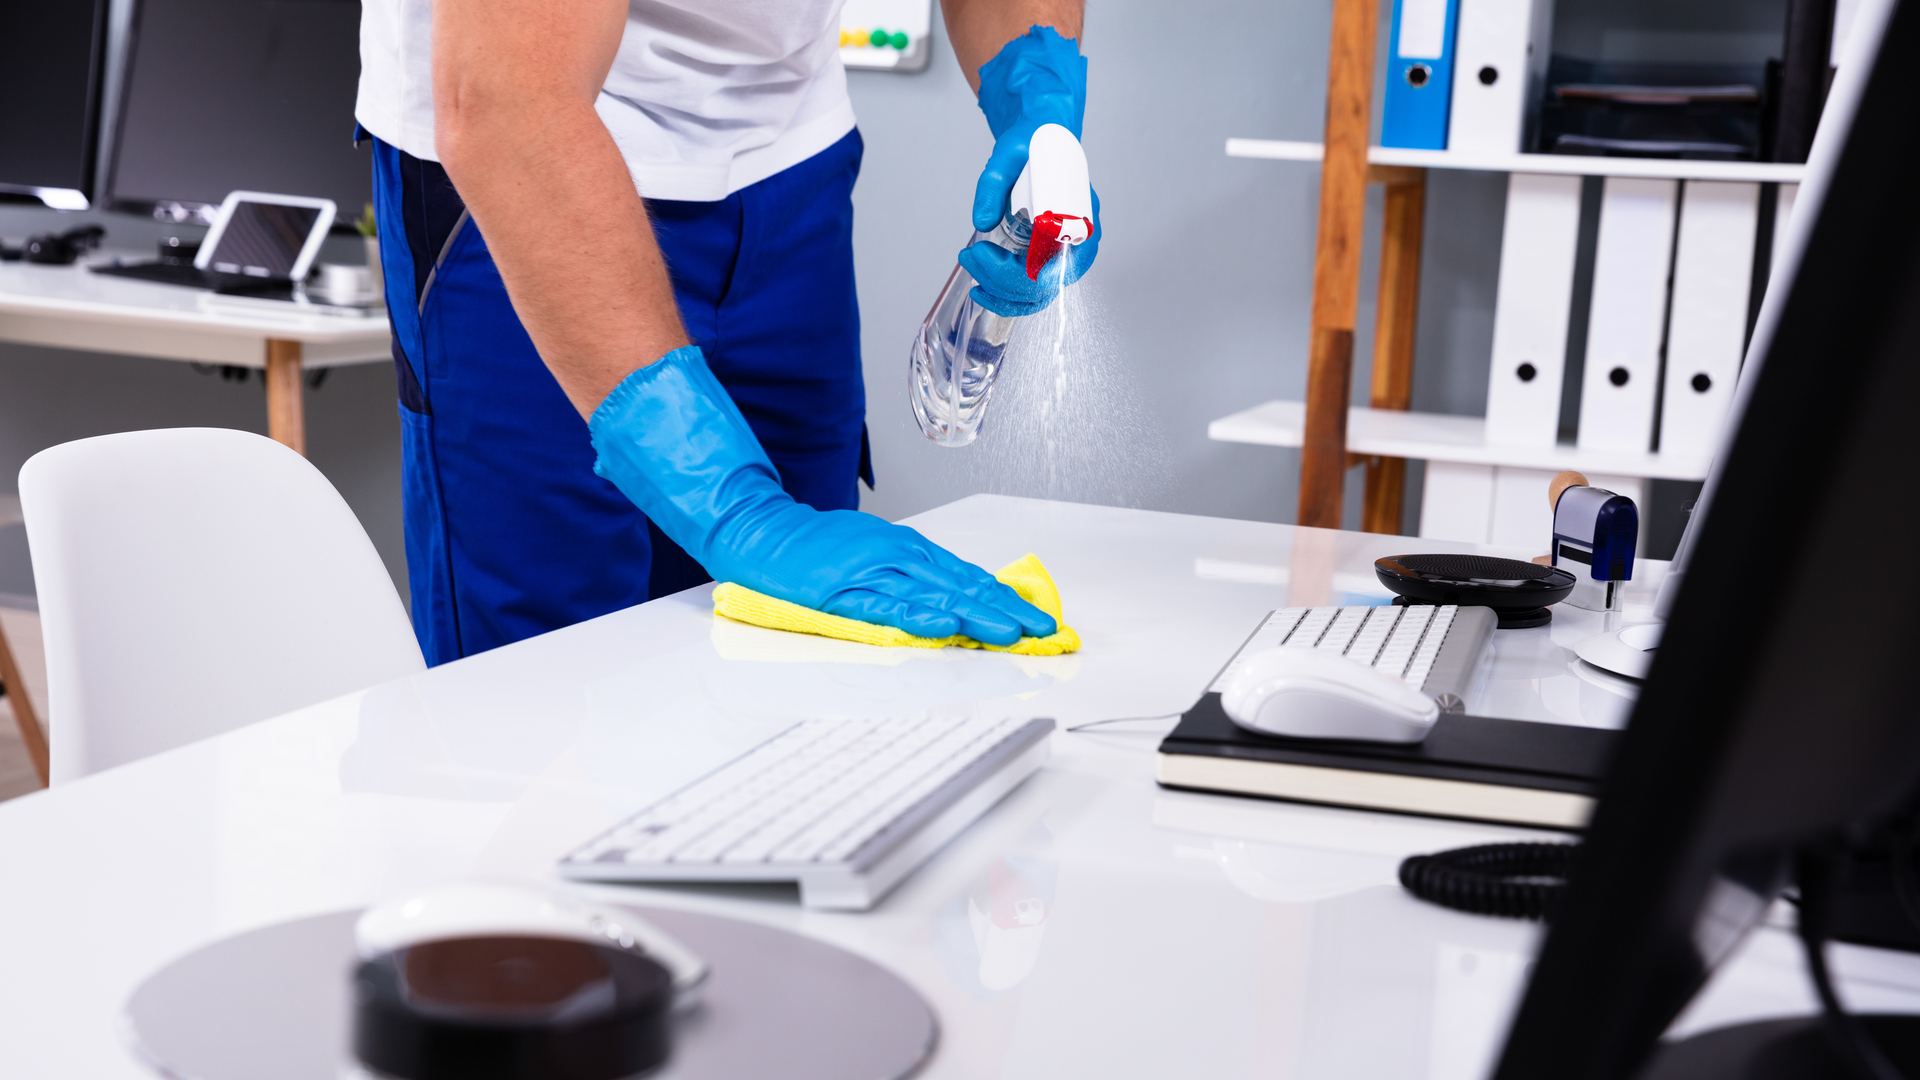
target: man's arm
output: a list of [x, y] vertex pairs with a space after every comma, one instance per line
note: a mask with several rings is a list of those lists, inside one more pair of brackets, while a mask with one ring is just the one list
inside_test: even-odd
[[690, 342], [679, 317], [668, 273], [631, 174], [593, 106], [619, 47], [628, 7], [626, 0], [434, 0], [432, 49], [437, 152], [453, 183], [483, 234], [520, 319], [564, 393], [585, 417], [629, 374]]
[[941, 0], [944, 21], [962, 71], [974, 92], [979, 92], [979, 68], [993, 58], [1002, 47], [1034, 26], [1052, 26], [1063, 38], [1078, 39], [1082, 30], [1084, 0]]

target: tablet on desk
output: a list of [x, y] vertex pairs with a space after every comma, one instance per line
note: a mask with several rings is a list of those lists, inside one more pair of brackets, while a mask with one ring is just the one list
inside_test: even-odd
[[304, 280], [336, 215], [336, 203], [327, 199], [237, 191], [228, 194], [195, 258], [195, 268], [222, 273], [295, 281]]
[[275, 299], [289, 299], [289, 290], [306, 276], [335, 218], [336, 205], [328, 199], [238, 191], [228, 194], [191, 265], [169, 260], [92, 266], [93, 272], [162, 284], [184, 286], [222, 293], [264, 296]]

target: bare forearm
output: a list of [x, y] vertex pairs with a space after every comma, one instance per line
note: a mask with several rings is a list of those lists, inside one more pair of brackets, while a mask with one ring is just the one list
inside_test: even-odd
[[[688, 342], [677, 311], [671, 284], [642, 202], [614, 141], [592, 107], [611, 56], [605, 34], [617, 45], [619, 24], [602, 19], [589, 40], [574, 40], [544, 65], [502, 53], [501, 35], [539, 40], [539, 26], [526, 23], [530, 4], [442, 3], [435, 4], [436, 146], [450, 178], [479, 226], [518, 315], [543, 359], [576, 409], [588, 416], [625, 376]], [[622, 4], [599, 14], [612, 18], [625, 10]], [[565, 28], [545, 41], [566, 40]]]
[[976, 94], [979, 89], [978, 69], [993, 58], [1005, 44], [1024, 33], [1032, 26], [1052, 26], [1063, 38], [1078, 39], [1082, 31], [1084, 0], [944, 0], [941, 5], [946, 26], [962, 71]]

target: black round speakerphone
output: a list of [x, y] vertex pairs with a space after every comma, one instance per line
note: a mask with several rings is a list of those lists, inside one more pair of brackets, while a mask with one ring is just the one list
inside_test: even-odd
[[1566, 598], [1576, 583], [1576, 578], [1566, 570], [1513, 559], [1463, 554], [1414, 554], [1377, 559], [1374, 566], [1379, 581], [1398, 596], [1396, 604], [1484, 606], [1494, 610], [1501, 630], [1546, 625], [1552, 619], [1548, 606]]
[[467, 937], [423, 942], [363, 960], [354, 972], [353, 1049], [360, 1061], [378, 1074], [400, 1080], [619, 1080], [650, 1070], [667, 1058], [671, 1041], [672, 976], [660, 962], [624, 949], [559, 938], [508, 935]]

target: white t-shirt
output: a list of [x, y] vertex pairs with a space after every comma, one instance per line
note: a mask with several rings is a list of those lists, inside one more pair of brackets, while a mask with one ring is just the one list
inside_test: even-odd
[[[595, 108], [614, 138], [641, 193], [649, 198], [713, 202], [810, 157], [841, 139], [856, 124], [838, 51], [840, 0], [629, 0], [626, 31]], [[369, 132], [417, 158], [436, 160], [431, 69], [431, 0], [364, 0], [357, 119]]]

